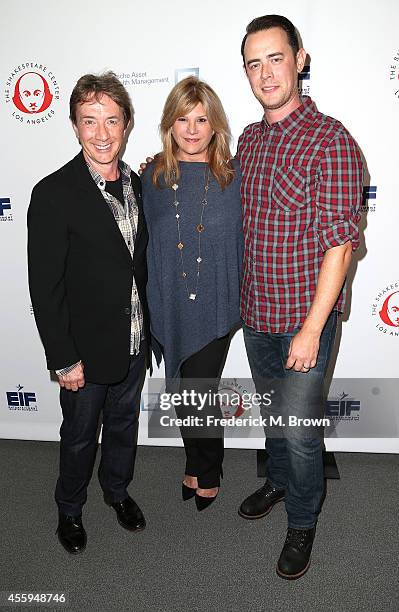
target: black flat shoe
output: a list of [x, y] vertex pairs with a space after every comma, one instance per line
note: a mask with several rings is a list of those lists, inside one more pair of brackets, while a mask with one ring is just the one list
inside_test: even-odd
[[87, 535], [82, 523], [81, 516], [76, 517], [59, 513], [59, 524], [56, 533], [61, 544], [69, 554], [77, 554], [81, 553], [85, 550], [87, 541]]
[[196, 506], [198, 511], [201, 511], [205, 509], [213, 503], [216, 499], [218, 495], [211, 497], [204, 497], [197, 494], [195, 494], [195, 500]]
[[182, 497], [183, 501], [186, 501], [194, 497], [196, 493], [196, 489], [194, 488], [189, 487], [183, 483], [182, 484]]
[[121, 502], [112, 503], [108, 503], [116, 512], [118, 523], [124, 528], [130, 531], [140, 531], [144, 529], [146, 525], [145, 519], [141, 510], [135, 501], [129, 496]]

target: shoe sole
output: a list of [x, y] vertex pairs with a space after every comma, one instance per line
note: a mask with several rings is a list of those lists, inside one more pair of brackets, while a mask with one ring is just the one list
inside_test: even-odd
[[61, 540], [57, 530], [56, 534], [59, 541], [59, 542], [66, 552], [71, 555], [78, 555], [84, 552], [86, 548], [87, 542], [85, 543], [84, 547], [79, 550], [71, 550], [66, 547]]
[[276, 572], [278, 575], [280, 577], [287, 580], [295, 580], [301, 578], [308, 570], [310, 566], [310, 558], [306, 566], [302, 571], [297, 574], [292, 575], [288, 575], [279, 570], [278, 565], [276, 568]]
[[239, 516], [240, 516], [245, 519], [250, 520], [254, 520], [262, 518], [268, 515], [276, 504], [282, 501], [284, 501], [285, 497], [282, 497], [282, 498], [275, 501], [266, 512], [263, 513], [258, 515], [248, 515], [244, 513], [239, 509], [238, 512]]

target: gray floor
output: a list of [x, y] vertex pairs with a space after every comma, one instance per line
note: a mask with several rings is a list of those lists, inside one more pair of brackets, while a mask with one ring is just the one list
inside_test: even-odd
[[320, 519], [310, 570], [304, 578], [295, 582], [282, 581], [275, 573], [275, 565], [285, 537], [285, 510], [280, 503], [266, 519], [246, 522], [237, 515], [237, 509], [243, 497], [259, 485], [255, 470], [255, 450], [226, 450], [224, 484], [218, 500], [204, 512], [197, 514], [193, 500], [183, 503], [180, 499], [180, 481], [183, 464], [183, 449], [139, 447], [133, 494], [147, 517], [147, 530], [131, 535], [117, 524], [113, 510], [104, 505], [97, 479], [93, 477], [84, 516], [89, 543], [83, 556], [71, 557], [59, 545], [55, 535], [56, 513], [53, 501], [53, 487], [57, 469], [58, 443], [0, 440], [1, 490], [1, 557], [0, 591], [47, 592], [68, 592], [68, 610], [129, 611], [227, 611], [231, 612], [324, 611], [338, 612], [363, 611], [387, 612], [399, 610], [398, 562], [399, 455], [336, 454], [342, 480], [328, 481], [328, 493]]

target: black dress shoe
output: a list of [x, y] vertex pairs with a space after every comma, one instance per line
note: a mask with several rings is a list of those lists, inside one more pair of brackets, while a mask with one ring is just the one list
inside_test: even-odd
[[56, 532], [60, 542], [66, 551], [71, 554], [79, 554], [85, 550], [87, 541], [87, 535], [82, 523], [81, 516], [76, 517], [59, 513], [59, 524]]
[[194, 497], [196, 493], [196, 489], [194, 488], [189, 487], [183, 483], [182, 484], [182, 497], [183, 501], [186, 501]]
[[309, 568], [310, 564], [310, 559], [315, 533], [315, 527], [306, 530], [288, 528], [286, 539], [276, 569], [278, 575], [284, 579], [293, 580], [297, 579], [304, 575]]
[[121, 526], [130, 531], [140, 531], [144, 529], [146, 525], [145, 519], [141, 510], [135, 501], [129, 496], [120, 502], [108, 504], [116, 511], [118, 521]]
[[205, 509], [213, 503], [216, 499], [218, 494], [216, 496], [210, 497], [206, 497], [195, 494], [195, 500], [196, 506], [198, 511], [201, 511]]
[[266, 516], [272, 509], [275, 504], [284, 499], [285, 495], [285, 490], [279, 490], [275, 488], [267, 481], [264, 485], [244, 500], [239, 508], [238, 512], [241, 517], [248, 519], [257, 519]]

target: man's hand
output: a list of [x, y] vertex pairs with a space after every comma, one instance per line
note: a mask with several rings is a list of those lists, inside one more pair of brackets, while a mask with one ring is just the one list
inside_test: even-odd
[[307, 372], [316, 365], [319, 348], [320, 335], [316, 333], [312, 333], [303, 329], [301, 329], [292, 339], [290, 345], [287, 362], [286, 363], [286, 369], [291, 369], [292, 367], [295, 371], [305, 373]]
[[68, 390], [77, 391], [85, 385], [85, 380], [83, 370], [83, 364], [79, 363], [74, 369], [67, 374], [63, 375], [58, 375], [58, 378], [60, 386]]
[[319, 349], [320, 337], [326, 322], [336, 302], [344, 282], [351, 259], [352, 249], [352, 242], [348, 240], [345, 244], [330, 248], [325, 252], [320, 270], [316, 288], [316, 293], [312, 305], [300, 331], [293, 337], [290, 346], [287, 362], [285, 367], [300, 372], [307, 372], [316, 365]]
[[140, 168], [138, 170], [138, 174], [140, 175], [143, 173], [147, 166], [147, 164], [151, 163], [153, 161], [153, 157], [147, 157], [146, 159], [146, 163], [144, 163], [144, 162], [140, 164]]

